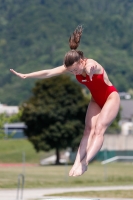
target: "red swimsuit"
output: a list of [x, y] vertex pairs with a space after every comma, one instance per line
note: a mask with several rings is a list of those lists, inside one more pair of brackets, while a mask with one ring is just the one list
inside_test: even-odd
[[86, 85], [86, 86], [90, 91], [92, 95], [92, 96], [98, 105], [102, 108], [104, 105], [108, 97], [111, 93], [115, 91], [118, 92], [116, 88], [113, 86], [108, 86], [104, 81], [104, 70], [102, 74], [94, 74], [92, 78], [92, 81], [90, 81], [90, 79], [88, 75], [86, 73], [86, 77], [85, 77], [81, 75], [76, 75], [76, 79], [82, 84]]

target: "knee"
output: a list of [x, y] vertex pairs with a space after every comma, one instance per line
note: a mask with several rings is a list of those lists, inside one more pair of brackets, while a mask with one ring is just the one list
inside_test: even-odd
[[86, 136], [90, 135], [93, 136], [95, 131], [95, 127], [94, 127], [90, 125], [87, 125], [86, 123], [84, 131], [84, 135], [88, 135]]
[[95, 135], [103, 135], [106, 129], [107, 129], [107, 125], [105, 124], [99, 123], [101, 124], [97, 124], [95, 128]]

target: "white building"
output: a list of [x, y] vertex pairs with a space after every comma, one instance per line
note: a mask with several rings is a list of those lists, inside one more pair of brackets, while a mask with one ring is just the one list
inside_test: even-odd
[[15, 114], [19, 112], [19, 107], [17, 106], [9, 106], [4, 104], [0, 104], [0, 114], [5, 113], [5, 114], [10, 115]]
[[133, 134], [133, 122], [123, 122], [121, 125], [121, 133], [126, 136], [126, 135]]

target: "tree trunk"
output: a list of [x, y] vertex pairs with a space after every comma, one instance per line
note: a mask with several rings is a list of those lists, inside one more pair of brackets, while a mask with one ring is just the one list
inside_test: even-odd
[[60, 164], [60, 157], [59, 148], [56, 148], [56, 164], [55, 162], [56, 165]]

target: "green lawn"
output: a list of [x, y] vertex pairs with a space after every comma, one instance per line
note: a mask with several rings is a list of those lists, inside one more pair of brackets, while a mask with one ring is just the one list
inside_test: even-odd
[[[114, 163], [104, 166], [99, 162], [94, 162], [89, 165], [88, 170], [84, 175], [77, 177], [69, 177], [68, 175], [71, 165], [51, 166], [42, 166], [24, 167], [26, 168], [18, 167], [0, 167], [0, 188], [16, 188], [17, 186], [18, 175], [21, 173], [25, 173], [25, 188], [34, 188], [67, 187], [79, 187], [90, 186], [94, 186], [125, 185], [133, 185], [133, 163]], [[54, 153], [53, 151], [48, 153], [44, 152], [36, 153], [32, 145], [28, 140], [24, 139], [25, 140], [0, 140], [0, 163], [11, 163], [22, 162], [22, 153], [25, 152], [26, 158], [26, 163], [39, 163], [40, 159], [48, 156]], [[127, 191], [110, 191], [88, 192], [78, 192], [61, 194], [57, 194], [57, 196], [85, 197], [89, 198], [90, 197], [104, 197], [112, 198], [110, 197], [127, 198], [133, 198], [133, 191], [129, 190]]]
[[[111, 164], [107, 166], [106, 177], [106, 181], [105, 178], [104, 169], [101, 163], [93, 163], [89, 165], [88, 170], [84, 175], [77, 177], [69, 177], [68, 175], [69, 169], [70, 171], [71, 166], [62, 166], [42, 166], [26, 167], [25, 170], [25, 187], [27, 188], [60, 187], [77, 187], [92, 186], [113, 185], [132, 185], [133, 183], [133, 169], [132, 171], [133, 165], [130, 163], [117, 163]], [[20, 167], [10, 167], [4, 168], [0, 167], [0, 188], [12, 188], [16, 187], [18, 174], [22, 173], [24, 168]]]
[[48, 153], [41, 152], [37, 153], [34, 148], [32, 144], [26, 139], [9, 139], [5, 140], [0, 140], [0, 163], [21, 163], [22, 161], [22, 157], [23, 151], [25, 154], [26, 162], [29, 163], [39, 163], [40, 159], [43, 158], [47, 157], [52, 154], [54, 153], [52, 152], [46, 152]]
[[92, 197], [97, 198], [133, 198], [133, 190], [126, 190], [128, 191], [124, 190], [123, 191], [121, 190], [117, 190], [115, 191], [97, 191], [81, 192], [73, 192], [69, 193], [57, 194], [50, 195], [53, 196], [68, 197], [73, 197], [90, 198]]

